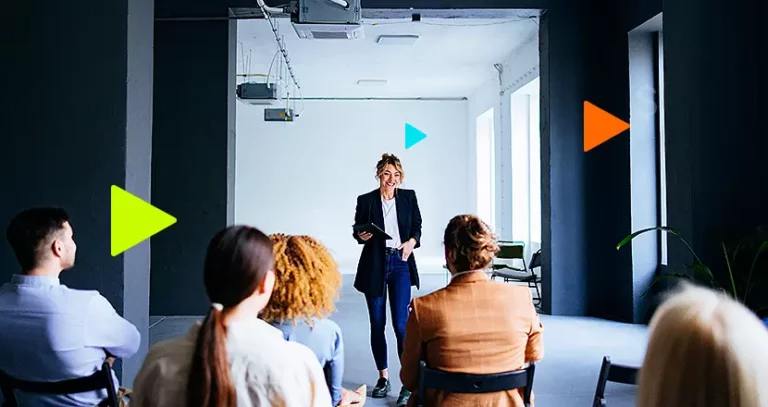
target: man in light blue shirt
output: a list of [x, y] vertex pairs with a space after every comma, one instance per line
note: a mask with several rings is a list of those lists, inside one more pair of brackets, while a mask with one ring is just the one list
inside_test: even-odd
[[[0, 286], [0, 370], [15, 378], [34, 381], [57, 381], [88, 376], [99, 370], [106, 358], [128, 358], [137, 352], [140, 342], [140, 335], [136, 327], [118, 315], [110, 303], [96, 291], [74, 290], [60, 284], [59, 273], [74, 266], [76, 247], [67, 212], [57, 208], [33, 208], [20, 213], [11, 222], [7, 231], [7, 238], [21, 266], [22, 274], [13, 276], [10, 282]], [[106, 391], [61, 395], [40, 395], [16, 393], [20, 406], [94, 406], [107, 397]]]

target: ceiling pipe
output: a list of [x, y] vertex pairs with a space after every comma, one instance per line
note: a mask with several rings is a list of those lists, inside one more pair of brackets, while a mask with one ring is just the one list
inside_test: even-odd
[[262, 16], [244, 16], [240, 17], [159, 17], [155, 18], [155, 21], [163, 22], [164, 21], [188, 21], [192, 22], [197, 21], [219, 21], [240, 20], [261, 19], [265, 18]]
[[281, 53], [289, 74], [296, 88], [300, 91], [301, 87], [293, 72], [285, 45], [283, 40], [278, 33], [278, 30], [270, 14], [273, 13], [282, 13], [283, 9], [272, 7], [267, 7], [263, 0], [256, 0], [271, 28], [278, 46], [279, 53]]
[[257, 2], [259, 6], [265, 14], [269, 13], [282, 14], [284, 13], [284, 10], [281, 8], [267, 6], [264, 1], [265, 0], [257, 0]]

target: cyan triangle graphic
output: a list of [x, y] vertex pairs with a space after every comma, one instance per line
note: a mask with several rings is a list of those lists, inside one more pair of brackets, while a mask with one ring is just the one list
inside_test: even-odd
[[424, 133], [406, 122], [405, 127], [405, 148], [407, 149], [411, 147], [417, 143], [425, 139], [428, 136]]

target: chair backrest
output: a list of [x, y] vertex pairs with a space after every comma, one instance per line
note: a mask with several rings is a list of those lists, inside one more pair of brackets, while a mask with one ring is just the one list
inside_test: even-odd
[[524, 254], [525, 246], [523, 243], [515, 242], [499, 242], [499, 251], [496, 255], [496, 259], [524, 259]]
[[530, 405], [535, 369], [535, 365], [532, 361], [527, 368], [509, 372], [490, 374], [471, 374], [446, 372], [426, 367], [426, 362], [421, 360], [419, 370], [419, 386], [416, 396], [416, 406], [424, 406], [424, 397], [426, 389], [440, 390], [455, 393], [488, 393], [523, 388], [523, 400], [526, 406]]
[[635, 367], [611, 363], [610, 357], [604, 356], [598, 380], [595, 396], [593, 403], [593, 407], [606, 407], [605, 394], [604, 396], [607, 381], [619, 383], [635, 385], [637, 378], [638, 368]]
[[5, 401], [4, 407], [17, 407], [18, 403], [14, 391], [20, 391], [28, 393], [45, 394], [72, 394], [106, 389], [108, 396], [99, 406], [105, 407], [109, 406], [114, 407], [119, 407], [119, 402], [112, 378], [111, 369], [110, 365], [106, 362], [102, 365], [102, 369], [87, 377], [66, 380], [54, 382], [37, 382], [22, 380], [14, 378], [0, 370], [0, 383]]
[[328, 387], [329, 391], [332, 391], [332, 370], [331, 363], [329, 360], [323, 367], [323, 371], [325, 380]]
[[543, 266], [542, 265], [542, 258], [541, 249], [539, 249], [532, 255], [531, 260], [528, 266], [531, 271], [535, 268]]

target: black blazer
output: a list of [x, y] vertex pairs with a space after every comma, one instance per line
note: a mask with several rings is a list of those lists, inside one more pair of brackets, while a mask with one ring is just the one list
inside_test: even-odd
[[[353, 229], [353, 236], [358, 243], [364, 245], [358, 264], [354, 285], [358, 291], [371, 296], [382, 296], [384, 292], [384, 280], [386, 256], [385, 251], [386, 243], [384, 239], [373, 237], [366, 242], [362, 241]], [[415, 248], [420, 247], [422, 228], [422, 220], [415, 192], [413, 190], [397, 189], [395, 194], [397, 215], [400, 238], [404, 242], [413, 237], [416, 242]], [[381, 194], [378, 188], [368, 193], [358, 196], [355, 215], [355, 224], [363, 224], [372, 222], [384, 230], [384, 223]], [[408, 260], [411, 281], [411, 285], [419, 288], [420, 284], [414, 253], [412, 253]]]

